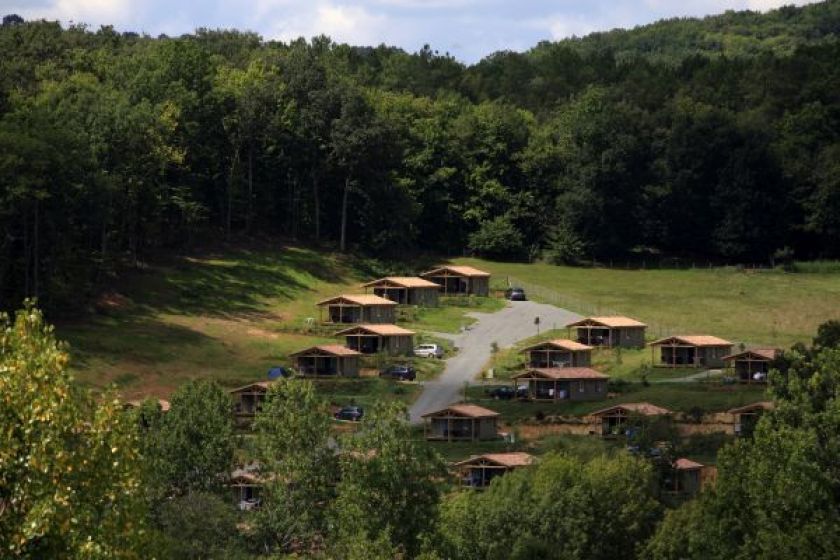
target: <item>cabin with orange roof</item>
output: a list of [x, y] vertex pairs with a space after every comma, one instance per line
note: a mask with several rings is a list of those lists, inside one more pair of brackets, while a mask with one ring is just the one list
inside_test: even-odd
[[643, 348], [645, 344], [645, 336], [647, 325], [632, 318], [621, 316], [603, 316], [601, 317], [589, 317], [567, 324], [567, 328], [576, 332], [574, 338], [580, 343], [592, 346], [631, 348]]
[[582, 367], [588, 367], [591, 363], [592, 347], [569, 339], [556, 339], [537, 343], [522, 349], [519, 353], [528, 355], [527, 367], [534, 368]]
[[691, 496], [695, 495], [701, 490], [703, 483], [702, 473], [706, 466], [702, 464], [686, 458], [678, 458], [672, 465], [672, 471], [670, 480], [666, 481], [666, 490], [670, 493]]
[[440, 410], [423, 414], [425, 439], [432, 441], [481, 441], [498, 439], [498, 423], [499, 413], [474, 404], [455, 404]]
[[[663, 338], [650, 343], [652, 364], [656, 367], [667, 367], [671, 368], [688, 367], [695, 367], [722, 368], [724, 364], [723, 358], [732, 353], [733, 343], [715, 336], [703, 335], [680, 335]], [[655, 349], [659, 349], [659, 359], [656, 360]]]
[[781, 350], [776, 348], [755, 348], [728, 355], [723, 358], [723, 362], [737, 380], [742, 383], [766, 383], [769, 371], [775, 361], [781, 354]]
[[481, 455], [473, 456], [463, 461], [457, 462], [454, 466], [459, 475], [462, 485], [470, 488], [483, 489], [489, 486], [493, 479], [514, 470], [530, 466], [535, 463], [535, 457], [525, 452], [509, 452], [505, 453], [489, 453]]
[[490, 273], [468, 266], [444, 265], [419, 274], [421, 278], [436, 283], [439, 287], [439, 291], [445, 295], [468, 295], [489, 296]]
[[364, 354], [376, 354], [381, 352], [391, 355], [401, 355], [406, 356], [411, 355], [414, 347], [414, 338], [415, 332], [392, 324], [357, 325], [337, 332], [335, 336], [345, 336], [346, 347]]
[[337, 344], [335, 345], [318, 345], [294, 353], [290, 355], [294, 362], [294, 367], [299, 375], [310, 377], [355, 377], [359, 376], [361, 352]]
[[532, 368], [522, 373], [516, 375], [512, 378], [517, 385], [522, 382], [527, 383], [527, 393], [530, 400], [559, 402], [564, 400], [577, 401], [600, 400], [607, 399], [607, 382], [609, 377], [593, 369], [585, 367], [564, 367], [562, 368]]
[[366, 323], [371, 324], [392, 324], [396, 322], [396, 310], [397, 304], [389, 299], [370, 294], [361, 295], [342, 295], [320, 301], [316, 304], [319, 308], [321, 322], [340, 324]]
[[366, 293], [370, 290], [376, 295], [390, 300], [400, 305], [415, 305], [423, 307], [438, 307], [440, 286], [436, 283], [420, 277], [401, 277], [391, 276], [382, 278], [363, 284]]
[[619, 404], [593, 412], [589, 415], [599, 427], [600, 436], [616, 436], [625, 433], [628, 428], [632, 427], [633, 417], [667, 417], [671, 415], [672, 411], [647, 402], [632, 402]]

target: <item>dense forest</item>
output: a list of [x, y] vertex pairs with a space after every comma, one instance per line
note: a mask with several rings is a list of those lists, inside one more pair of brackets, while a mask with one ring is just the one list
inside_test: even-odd
[[136, 265], [153, 252], [244, 235], [280, 236], [385, 258], [425, 252], [568, 262], [654, 254], [732, 262], [772, 262], [776, 259], [840, 257], [840, 1], [833, 0], [800, 8], [788, 7], [767, 13], [733, 12], [704, 19], [682, 19], [539, 45], [524, 53], [498, 52], [470, 67], [429, 48], [411, 54], [389, 46], [359, 47], [337, 44], [325, 37], [280, 44], [247, 32], [203, 30], [176, 38], [143, 36], [106, 27], [97, 30], [5, 16], [0, 34], [0, 307], [10, 307], [30, 295], [52, 309], [85, 299], [123, 267]]

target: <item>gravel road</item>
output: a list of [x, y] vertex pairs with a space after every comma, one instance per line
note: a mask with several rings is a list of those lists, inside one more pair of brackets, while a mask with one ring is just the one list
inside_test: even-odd
[[409, 410], [411, 422], [416, 424], [422, 422], [421, 415], [443, 408], [459, 400], [465, 382], [470, 382], [480, 373], [491, 357], [491, 343], [496, 342], [500, 348], [510, 347], [518, 341], [537, 334], [537, 328], [534, 322], [535, 316], [540, 318], [540, 331], [563, 327], [567, 323], [577, 320], [581, 316], [551, 305], [526, 301], [524, 302], [511, 302], [503, 309], [494, 313], [470, 313], [477, 321], [469, 329], [453, 338], [458, 353], [447, 360], [445, 370], [436, 380], [425, 383], [422, 393]]

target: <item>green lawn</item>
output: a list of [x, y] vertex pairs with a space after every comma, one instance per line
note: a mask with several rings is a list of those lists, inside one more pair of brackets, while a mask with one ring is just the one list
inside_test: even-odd
[[[79, 383], [96, 389], [114, 382], [127, 399], [150, 395], [165, 397], [188, 378], [211, 378], [230, 388], [264, 378], [269, 366], [289, 363], [288, 354], [314, 344], [344, 342], [333, 337], [335, 329], [319, 327], [316, 301], [342, 293], [361, 293], [360, 284], [378, 273], [358, 259], [296, 247], [279, 245], [244, 248], [233, 247], [150, 262], [142, 270], [125, 276], [85, 315], [57, 322], [57, 337], [69, 341], [72, 358], [71, 366]], [[443, 308], [413, 314], [410, 327], [418, 331], [418, 341], [436, 341], [451, 349], [451, 344], [422, 331], [457, 331], [467, 312], [496, 310], [503, 302], [481, 298], [477, 300], [451, 301]], [[375, 391], [360, 381], [357, 389], [342, 389], [336, 397], [346, 400], [357, 390], [359, 402], [371, 403], [377, 394], [411, 401], [417, 389], [406, 386], [395, 392], [374, 382]], [[416, 362], [422, 380], [435, 376], [444, 366], [438, 359]]]
[[625, 270], [594, 268], [563, 267], [543, 264], [502, 263], [476, 259], [455, 259], [460, 264], [468, 264], [491, 272], [497, 284], [509, 277], [526, 288], [533, 287], [529, 297], [543, 299], [586, 315], [618, 313], [630, 316], [649, 323], [649, 336], [656, 337], [663, 333], [713, 334], [738, 342], [786, 347], [798, 341], [810, 342], [818, 325], [827, 320], [840, 318], [840, 274], [833, 272], [796, 273], [739, 271], [732, 268], [675, 270]]
[[708, 412], [726, 410], [751, 403], [765, 398], [764, 388], [758, 387], [735, 386], [712, 383], [691, 383], [651, 384], [646, 387], [639, 383], [628, 383], [616, 397], [603, 401], [565, 402], [561, 403], [532, 402], [512, 400], [495, 400], [486, 396], [485, 386], [475, 386], [470, 388], [468, 392], [469, 401], [501, 413], [505, 421], [513, 424], [535, 420], [540, 415], [582, 416], [602, 408], [626, 402], [646, 401], [675, 411], [686, 412], [698, 407]]

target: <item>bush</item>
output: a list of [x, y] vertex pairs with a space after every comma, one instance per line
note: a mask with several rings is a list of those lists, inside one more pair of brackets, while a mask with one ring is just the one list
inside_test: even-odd
[[493, 258], [510, 257], [520, 257], [524, 249], [523, 236], [507, 216], [500, 216], [491, 220], [482, 222], [478, 230], [469, 235], [468, 245], [471, 250], [481, 255]]
[[577, 264], [584, 256], [586, 249], [586, 245], [577, 233], [568, 225], [562, 224], [549, 234], [549, 243], [545, 255], [546, 260], [552, 264], [559, 265], [568, 265]]

